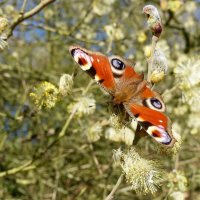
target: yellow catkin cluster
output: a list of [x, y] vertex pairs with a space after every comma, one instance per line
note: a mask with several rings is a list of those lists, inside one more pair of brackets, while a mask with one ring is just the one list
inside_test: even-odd
[[34, 87], [33, 92], [30, 93], [30, 96], [34, 103], [38, 109], [42, 109], [43, 107], [50, 108], [54, 107], [58, 99], [58, 96], [59, 92], [58, 88], [51, 83], [45, 81], [39, 84]]
[[136, 152], [134, 148], [130, 148], [126, 153], [121, 153], [121, 166], [123, 170], [127, 182], [131, 183], [132, 187], [132, 189], [139, 193], [147, 194], [148, 193], [154, 193], [156, 192], [164, 173], [163, 172], [159, 167], [159, 163], [153, 160], [148, 160], [143, 158]]

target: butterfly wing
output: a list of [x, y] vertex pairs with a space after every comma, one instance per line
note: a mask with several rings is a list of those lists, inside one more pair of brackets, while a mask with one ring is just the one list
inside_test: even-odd
[[115, 91], [116, 89], [116, 85], [120, 85], [119, 84], [124, 82], [128, 79], [135, 80], [139, 80], [143, 79], [143, 75], [140, 75], [135, 72], [133, 66], [127, 61], [118, 56], [114, 56], [108, 57], [101, 53], [97, 52], [93, 52], [85, 49], [79, 46], [71, 46], [69, 50], [71, 54], [74, 59], [79, 65], [83, 71], [84, 71], [88, 74], [99, 84], [108, 92], [114, 96]]
[[164, 114], [165, 106], [159, 94], [153, 91], [148, 87], [147, 82], [143, 80], [143, 76], [136, 73], [132, 65], [128, 62], [120, 57], [116, 56], [108, 57], [98, 52], [92, 52], [78, 46], [72, 46], [69, 50], [72, 56], [76, 62], [80, 65], [81, 69], [87, 73], [103, 87], [107, 92], [111, 94], [114, 98], [113, 100], [115, 104], [123, 104], [126, 110], [130, 116], [136, 118], [138, 122], [145, 131], [153, 138], [158, 142], [166, 146], [173, 146], [176, 140], [174, 138], [172, 134], [171, 127], [171, 123], [168, 117]]
[[173, 136], [171, 128], [171, 122], [169, 118], [164, 114], [165, 110], [165, 106], [160, 95], [156, 92], [151, 90], [150, 88], [146, 87], [142, 93], [140, 95], [141, 98], [134, 102], [124, 103], [125, 109], [126, 109], [130, 116], [134, 117], [145, 131], [153, 138], [158, 142], [164, 145], [164, 146], [173, 147], [173, 146], [176, 141], [174, 137]]
[[108, 92], [112, 94], [115, 88], [115, 82], [114, 78], [110, 65], [108, 57], [98, 52], [92, 52], [78, 46], [71, 46], [69, 50], [71, 54], [74, 59], [79, 65], [83, 71], [84, 71], [88, 74], [99, 84]]

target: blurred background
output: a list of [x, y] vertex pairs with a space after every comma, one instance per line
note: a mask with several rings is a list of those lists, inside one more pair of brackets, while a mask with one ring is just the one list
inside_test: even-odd
[[123, 180], [115, 193], [115, 200], [138, 199], [173, 199], [177, 200], [186, 199], [200, 199], [200, 171], [199, 167], [200, 147], [200, 6], [200, 0], [162, 0], [158, 1], [114, 0], [90, 0], [86, 1], [76, 0], [62, 0], [50, 1], [31, 17], [21, 20], [30, 11], [48, 0], [30, 0], [24, 1], [0, 0], [0, 32], [1, 36], [0, 47], [0, 179], [0, 199], [46, 200], [51, 199], [64, 199], [68, 200], [81, 199], [105, 199], [113, 188], [123, 171], [120, 164], [113, 161], [113, 149], [127, 150], [134, 135], [134, 131], [127, 127], [126, 131], [117, 129], [116, 116], [111, 113], [108, 104], [111, 98], [96, 85], [89, 77], [78, 68], [68, 51], [70, 45], [77, 44], [88, 49], [101, 52], [108, 55], [120, 55], [136, 62], [135, 71], [147, 73], [147, 59], [150, 51], [152, 35], [147, 26], [146, 18], [142, 11], [144, 5], [151, 4], [157, 7], [162, 19], [163, 31], [157, 45], [166, 57], [168, 69], [165, 79], [155, 85], [155, 89], [161, 93], [166, 104], [168, 114], [173, 123], [173, 129], [181, 140], [180, 148], [173, 151], [160, 149], [150, 137], [141, 138], [135, 147], [136, 151], [145, 159], [155, 160], [161, 164], [161, 168], [166, 172], [161, 176], [160, 187], [153, 195], [135, 191], [129, 181]]

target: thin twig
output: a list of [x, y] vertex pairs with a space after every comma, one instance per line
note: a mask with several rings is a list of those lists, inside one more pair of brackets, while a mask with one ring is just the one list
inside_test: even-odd
[[0, 177], [3, 177], [7, 175], [15, 174], [20, 171], [24, 171], [26, 168], [31, 166], [32, 162], [31, 160], [22, 165], [18, 167], [13, 168], [9, 170], [1, 172], [0, 175]]
[[57, 199], [58, 187], [59, 179], [60, 177], [59, 172], [60, 171], [56, 170], [56, 178], [55, 182], [54, 189], [52, 196], [52, 200], [56, 200]]
[[70, 35], [82, 25], [85, 20], [91, 12], [91, 10], [93, 6], [93, 4], [95, 0], [92, 0], [90, 3], [90, 4], [87, 8], [86, 12], [85, 12], [84, 16], [82, 16], [80, 21], [76, 22], [78, 23], [76, 24], [72, 27], [68, 33], [68, 35]]
[[66, 130], [68, 127], [70, 123], [76, 112], [78, 108], [78, 106], [74, 107], [74, 108], [71, 113], [69, 117], [65, 123], [65, 124], [62, 129], [60, 133], [59, 134], [59, 138], [63, 137], [66, 131]]
[[[41, 0], [39, 4], [29, 11], [25, 12], [22, 16], [21, 11], [20, 14], [18, 16], [11, 24], [7, 34], [7, 38], [5, 39], [7, 39], [12, 36], [12, 34], [14, 30], [20, 23], [29, 18], [30, 18], [38, 13], [44, 8], [48, 5], [56, 1], [57, 0]], [[23, 5], [24, 7], [26, 3], [26, 2], [25, 1]], [[24, 9], [23, 7], [21, 8]]]
[[152, 36], [151, 52], [151, 55], [149, 59], [147, 60], [148, 64], [148, 70], [147, 81], [150, 82], [152, 68], [154, 60], [154, 54], [157, 42], [159, 38], [155, 36]]
[[[55, 33], [62, 36], [69, 37], [70, 37], [78, 41], [79, 41], [92, 44], [99, 44], [99, 41], [90, 39], [92, 40], [81, 38], [74, 37], [76, 36], [71, 33], [74, 33], [70, 31], [70, 32], [66, 30], [59, 31], [59, 30], [53, 27], [46, 25], [42, 23], [38, 23], [36, 24], [29, 22], [23, 22], [22, 25], [37, 28], [48, 31], [49, 32]], [[118, 42], [121, 40], [116, 41], [116, 40], [114, 41]]]
[[95, 81], [91, 80], [90, 81], [87, 86], [82, 93], [83, 96], [86, 94], [94, 82]]
[[178, 170], [179, 166], [179, 154], [176, 154], [175, 158], [174, 169], [177, 170]]
[[177, 89], [178, 85], [173, 86], [172, 88], [165, 90], [165, 91], [162, 95], [162, 97], [166, 96], [167, 94], [171, 93]]
[[122, 174], [117, 181], [117, 182], [110, 193], [105, 199], [106, 200], [112, 200], [115, 193], [119, 187], [123, 179], [123, 174]]
[[98, 160], [94, 152], [94, 149], [92, 144], [89, 145], [89, 146], [92, 153], [92, 157], [94, 162], [99, 174], [102, 175], [103, 173], [102, 169], [101, 168]]
[[[50, 182], [50, 181], [45, 180], [41, 180], [42, 183], [47, 186], [51, 188], [52, 188], [52, 191], [55, 187], [55, 185], [51, 183]], [[68, 194], [68, 190], [67, 192], [66, 187], [65, 189], [60, 187], [58, 187], [57, 189], [57, 193], [58, 191], [59, 193], [67, 195]]]
[[24, 0], [20, 11], [20, 14], [23, 15], [27, 4], [27, 0]]
[[108, 46], [106, 52], [106, 53], [110, 53], [112, 49], [113, 39], [111, 37], [108, 42]]

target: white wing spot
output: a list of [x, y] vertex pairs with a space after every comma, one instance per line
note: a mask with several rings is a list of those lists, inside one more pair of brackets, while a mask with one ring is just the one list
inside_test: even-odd
[[141, 122], [146, 121], [141, 117], [139, 116], [137, 119], [136, 117], [137, 121]]
[[90, 56], [90, 59], [92, 63], [94, 60], [92, 56]]
[[101, 78], [96, 74], [94, 79], [97, 81], [101, 80]]

